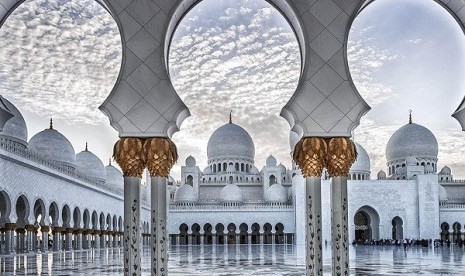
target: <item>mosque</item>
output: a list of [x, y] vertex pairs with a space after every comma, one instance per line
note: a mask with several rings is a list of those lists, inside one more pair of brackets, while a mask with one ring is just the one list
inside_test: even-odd
[[[0, 96], [0, 105], [13, 114], [0, 132], [0, 255], [20, 252], [74, 250], [122, 246], [123, 202], [123, 175], [110, 162], [106, 167], [86, 144], [78, 155], [68, 139], [55, 129], [52, 120], [47, 128], [28, 139], [27, 127], [21, 112], [8, 100]], [[169, 205], [168, 228], [171, 244], [305, 244], [305, 181], [298, 167], [287, 168], [270, 155], [266, 160], [266, 165], [260, 169], [255, 166], [255, 145], [249, 133], [230, 119], [228, 123], [215, 130], [209, 139], [207, 148], [208, 164], [202, 171], [193, 156], [189, 156], [181, 168], [181, 181], [176, 181], [170, 177], [168, 189]], [[463, 238], [462, 225], [465, 214], [465, 181], [454, 179], [450, 168], [446, 166], [438, 172], [438, 143], [432, 131], [410, 121], [392, 135], [386, 147], [387, 170], [378, 172], [372, 181], [369, 155], [362, 146], [356, 143], [358, 156], [350, 171], [349, 180], [349, 240], [416, 238], [452, 240]], [[148, 190], [150, 179], [148, 173], [141, 191], [141, 231], [144, 244], [149, 244], [150, 198]], [[323, 229], [330, 229], [329, 180], [325, 173], [322, 178]], [[291, 153], [299, 138], [290, 136]], [[329, 230], [323, 233], [323, 240], [331, 240]]]

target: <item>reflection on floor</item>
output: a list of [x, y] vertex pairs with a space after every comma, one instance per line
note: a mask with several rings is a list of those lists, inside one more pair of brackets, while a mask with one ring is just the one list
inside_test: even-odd
[[[179, 275], [283, 275], [291, 276], [304, 275], [304, 247], [288, 245], [226, 245], [224, 246], [174, 246], [170, 249], [169, 266], [170, 276]], [[456, 247], [432, 248], [411, 247], [404, 251], [402, 247], [386, 246], [359, 246], [350, 248], [351, 275], [392, 275], [396, 274], [409, 275], [464, 275], [465, 265], [462, 260], [464, 249]], [[103, 249], [96, 251], [87, 251], [7, 256], [0, 256], [0, 275], [123, 275], [123, 258], [122, 249]], [[143, 261], [143, 275], [150, 275], [149, 264], [150, 248], [144, 248]], [[329, 275], [331, 262], [330, 247], [324, 249], [324, 273]]]

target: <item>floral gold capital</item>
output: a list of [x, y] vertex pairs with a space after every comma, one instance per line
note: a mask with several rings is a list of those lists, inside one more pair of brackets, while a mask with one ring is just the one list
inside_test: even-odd
[[328, 155], [327, 166], [328, 172], [330, 177], [347, 177], [350, 169], [352, 165], [356, 159], [357, 155], [355, 144], [347, 137], [336, 137], [327, 140], [328, 150]]
[[300, 168], [302, 172], [305, 177], [318, 177], [322, 175], [322, 171], [326, 164], [327, 152], [327, 146], [325, 140], [321, 138], [317, 137], [307, 137], [303, 138], [296, 144], [293, 156], [294, 160]]
[[147, 139], [144, 144], [144, 153], [146, 160], [147, 167], [152, 177], [158, 176], [159, 177], [167, 177], [172, 167], [178, 159], [177, 149], [175, 144], [169, 139], [160, 137], [156, 137]]
[[114, 146], [113, 155], [114, 158], [123, 171], [123, 175], [129, 177], [137, 177], [141, 178], [143, 171], [145, 167], [145, 156], [143, 152], [143, 144], [144, 140], [140, 138], [122, 138], [116, 142]]

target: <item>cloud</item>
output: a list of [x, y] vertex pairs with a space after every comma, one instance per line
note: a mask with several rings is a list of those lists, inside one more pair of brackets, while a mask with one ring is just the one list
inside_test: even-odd
[[[234, 2], [225, 10], [216, 15], [220, 18], [228, 17], [228, 23], [212, 25], [208, 22], [199, 21], [193, 27], [188, 18], [196, 14], [195, 9], [185, 17], [174, 36], [170, 52], [170, 73], [175, 89], [191, 110], [192, 116], [184, 122], [181, 131], [175, 134], [174, 139], [179, 149], [181, 163], [190, 154], [194, 155], [201, 166], [207, 166], [206, 150], [208, 138], [215, 129], [228, 122], [229, 109], [233, 109], [233, 121], [246, 129], [251, 135], [254, 141], [256, 150], [256, 163], [258, 167], [263, 166], [267, 156], [271, 153], [288, 166], [290, 165], [289, 145], [288, 141], [289, 129], [287, 124], [279, 115], [281, 109], [295, 91], [300, 73], [300, 54], [296, 38], [288, 24], [279, 12], [266, 3], [256, 4], [253, 10], [243, 1]], [[190, 31], [186, 30], [188, 26], [192, 27]]]
[[36, 114], [60, 117], [70, 123], [102, 124], [107, 123], [107, 119], [97, 108], [109, 94], [117, 78], [121, 62], [121, 42], [116, 24], [110, 15], [97, 3], [91, 0], [82, 1], [66, 0], [55, 1], [49, 0], [30, 0], [19, 6], [0, 29], [0, 81], [0, 93], [20, 103], [22, 108]]

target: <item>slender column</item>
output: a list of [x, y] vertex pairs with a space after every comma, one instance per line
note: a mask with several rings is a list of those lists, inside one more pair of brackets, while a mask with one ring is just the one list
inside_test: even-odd
[[61, 233], [62, 229], [59, 227], [54, 227], [53, 232], [53, 250], [56, 251], [61, 251]]
[[16, 224], [12, 223], [6, 223], [5, 226], [5, 254], [10, 254], [15, 252], [14, 247], [14, 232], [16, 228]]
[[73, 235], [74, 229], [72, 228], [66, 228], [65, 243], [65, 250], [67, 251], [69, 251], [73, 250], [72, 242], [73, 240]]
[[143, 146], [144, 140], [139, 138], [122, 138], [115, 143], [113, 154], [116, 161], [123, 170], [124, 180], [124, 257], [124, 275], [141, 276], [141, 247], [140, 218], [140, 206], [141, 202], [140, 193], [140, 183], [143, 171], [145, 167], [146, 157], [143, 151]]
[[322, 233], [322, 216], [321, 193], [321, 177], [323, 169], [326, 165], [327, 153], [327, 145], [324, 139], [316, 137], [308, 137], [300, 140], [296, 145], [294, 150], [293, 159], [300, 168], [303, 174], [306, 178], [306, 275], [323, 275]]
[[40, 251], [43, 252], [48, 252], [48, 234], [50, 231], [50, 227], [48, 226], [43, 226], [40, 228], [40, 232], [42, 232], [42, 244], [40, 246]]
[[25, 226], [27, 238], [26, 241], [26, 248], [25, 248], [27, 252], [31, 252], [34, 251], [35, 237], [36, 237], [35, 233], [35, 229], [34, 225], [27, 225]]
[[151, 176], [151, 233], [152, 259], [151, 276], [159, 276], [168, 275], [167, 242], [167, 193], [166, 189], [168, 173], [178, 158], [176, 146], [169, 138], [160, 138], [159, 137], [147, 139], [144, 144], [144, 151], [146, 159], [146, 164]]
[[83, 248], [83, 235], [84, 231], [83, 229], [79, 229], [75, 231], [76, 242], [75, 249], [78, 250], [82, 250]]
[[2, 227], [0, 227], [0, 255], [4, 253], [4, 246], [5, 242], [4, 244], [5, 234], [5, 229]]
[[17, 228], [16, 231], [17, 236], [16, 237], [16, 252], [19, 253], [23, 252], [25, 249], [24, 245], [25, 235], [26, 232], [25, 228]]
[[328, 147], [328, 161], [327, 166], [329, 175], [332, 179], [331, 188], [331, 221], [332, 253], [332, 275], [336, 276], [343, 275], [349, 275], [349, 255], [348, 222], [348, 201], [347, 184], [349, 169], [355, 160], [357, 155], [354, 143], [349, 138], [343, 137], [336, 137], [327, 141]]
[[100, 245], [102, 249], [103, 247], [103, 249], [107, 247], [106, 242], [107, 231], [105, 230], [101, 230], [100, 235]]
[[100, 245], [101, 245], [100, 241], [100, 237], [101, 231], [99, 230], [94, 230], [94, 249], [98, 250], [99, 248], [100, 250]]

